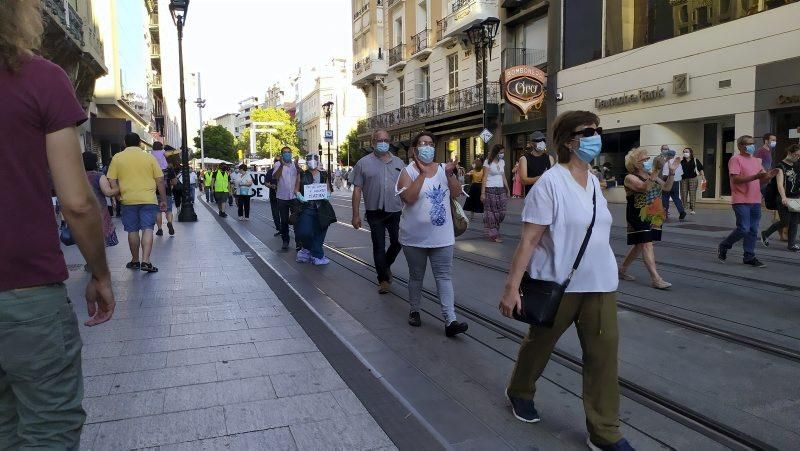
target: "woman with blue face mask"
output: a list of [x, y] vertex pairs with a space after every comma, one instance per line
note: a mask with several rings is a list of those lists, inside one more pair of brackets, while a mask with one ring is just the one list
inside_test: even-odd
[[297, 252], [296, 262], [301, 263], [312, 263], [316, 266], [327, 265], [330, 261], [324, 254], [323, 246], [329, 225], [337, 221], [334, 210], [329, 201], [332, 188], [329, 174], [321, 169], [319, 154], [308, 154], [306, 158], [307, 170], [300, 173], [295, 185], [295, 194], [298, 201], [300, 211], [298, 221], [295, 227], [295, 233], [304, 247]]
[[[514, 255], [499, 306], [500, 313], [510, 318], [515, 310], [521, 312], [520, 284], [525, 277], [562, 284], [570, 280], [561, 301], [552, 327], [531, 326], [520, 348], [515, 368], [505, 394], [510, 402], [514, 416], [521, 421], [532, 423], [541, 421], [534, 405], [535, 383], [541, 375], [560, 336], [574, 324], [580, 339], [584, 363], [583, 371], [584, 385], [583, 399], [589, 432], [588, 443], [591, 449], [633, 450], [619, 430], [619, 390], [617, 376], [617, 358], [618, 340], [616, 298], [618, 281], [616, 260], [610, 245], [612, 217], [598, 179], [590, 173], [590, 166], [602, 149], [601, 132], [597, 115], [588, 111], [568, 111], [559, 115], [553, 123], [551, 143], [558, 153], [558, 163], [541, 175], [526, 197], [522, 217], [523, 224], [522, 235]], [[586, 244], [581, 261], [569, 280], [572, 268], [585, 240]]]
[[672, 285], [663, 280], [657, 271], [654, 252], [653, 242], [661, 240], [662, 230], [665, 214], [662, 202], [662, 190], [672, 187], [674, 172], [680, 165], [680, 160], [676, 158], [669, 161], [668, 175], [666, 181], [661, 177], [663, 165], [667, 163], [662, 157], [650, 158], [645, 148], [634, 148], [625, 157], [626, 168], [629, 172], [624, 181], [627, 202], [626, 219], [628, 225], [627, 243], [632, 246], [619, 269], [618, 276], [620, 280], [631, 281], [636, 279], [627, 273], [629, 266], [641, 255], [646, 268], [650, 274], [652, 286], [657, 289], [668, 289]]
[[458, 196], [462, 189], [457, 177], [457, 165], [452, 161], [444, 165], [435, 162], [435, 142], [432, 132], [421, 132], [412, 141], [410, 156], [413, 161], [402, 170], [395, 189], [403, 202], [399, 236], [409, 268], [409, 295], [410, 311], [408, 324], [417, 328], [421, 325], [420, 310], [423, 281], [428, 261], [430, 260], [445, 323], [445, 336], [451, 337], [467, 331], [467, 323], [456, 321], [452, 272], [455, 236], [451, 213], [450, 201]]

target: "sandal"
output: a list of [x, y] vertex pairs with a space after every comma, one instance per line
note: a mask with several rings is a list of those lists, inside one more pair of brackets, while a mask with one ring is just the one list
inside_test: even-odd
[[669, 289], [672, 285], [671, 283], [667, 282], [662, 279], [657, 279], [659, 280], [653, 280], [652, 283], [652, 287], [656, 289], [663, 290]]
[[153, 273], [158, 272], [158, 268], [152, 265], [152, 263], [141, 263], [140, 267], [142, 271], [148, 272], [149, 273]]
[[635, 281], [636, 279], [634, 276], [627, 274], [627, 272], [620, 270], [618, 272], [618, 276], [619, 280], [628, 281]]
[[128, 269], [132, 269], [136, 270], [140, 269], [140, 262], [136, 261], [137, 262], [131, 261], [126, 264], [126, 268]]

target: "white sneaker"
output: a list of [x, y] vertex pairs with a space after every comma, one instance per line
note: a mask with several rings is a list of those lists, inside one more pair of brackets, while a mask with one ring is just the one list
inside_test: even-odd
[[695, 215], [695, 211], [693, 210], [691, 210], [690, 213], [691, 215]]
[[243, 221], [245, 219], [241, 216], [239, 216], [238, 219], [239, 221]]
[[326, 265], [330, 263], [330, 261], [327, 257], [323, 256], [322, 258], [316, 258], [312, 257], [313, 264], [316, 266]]

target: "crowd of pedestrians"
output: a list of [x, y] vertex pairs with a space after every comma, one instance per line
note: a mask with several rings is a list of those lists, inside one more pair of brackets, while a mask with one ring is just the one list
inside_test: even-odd
[[[523, 226], [498, 306], [501, 315], [517, 318], [526, 310], [520, 287], [531, 282], [559, 286], [550, 293], [560, 303], [550, 325], [531, 323], [505, 391], [515, 418], [530, 423], [541, 421], [534, 400], [537, 384], [560, 336], [574, 325], [583, 351], [583, 400], [591, 450], [632, 450], [619, 428], [618, 333], [616, 297], [619, 281], [634, 281], [627, 269], [641, 256], [655, 289], [671, 288], [657, 271], [654, 243], [660, 241], [671, 199], [682, 221], [696, 209], [696, 193], [705, 183], [704, 166], [689, 146], [679, 154], [666, 145], [653, 157], [642, 147], [633, 148], [625, 157], [627, 243], [632, 247], [619, 266], [610, 245], [612, 218], [603, 188], [609, 178], [591, 166], [603, 150], [599, 116], [586, 110], [560, 113], [552, 127], [552, 153], [542, 132], [535, 132], [513, 169], [506, 168], [504, 146], [495, 144], [484, 158], [479, 155], [466, 175], [454, 160], [438, 162], [436, 135], [424, 130], [411, 139], [407, 164], [393, 153], [389, 133], [377, 129], [372, 136], [373, 151], [350, 168], [324, 171], [318, 153], [305, 154], [305, 168], [286, 146], [266, 175], [270, 208], [282, 251], [288, 251], [293, 226], [297, 263], [329, 264], [323, 248], [329, 226], [338, 221], [330, 199], [333, 190], [352, 189], [352, 227], [362, 228], [361, 203], [370, 230], [379, 294], [391, 293], [392, 267], [402, 251], [408, 267], [409, 326], [422, 327], [420, 312], [424, 278], [430, 262], [446, 336], [452, 338], [469, 330], [455, 315], [456, 297], [452, 279], [459, 197], [464, 193], [464, 175], [471, 177], [463, 210], [482, 215], [486, 238], [499, 244], [509, 197], [524, 197]], [[173, 208], [182, 201], [194, 202], [198, 184], [207, 203], [214, 203], [222, 219], [235, 199], [239, 221], [250, 219], [253, 177], [246, 164], [234, 169], [225, 164], [198, 174], [190, 170], [187, 187], [178, 163], [169, 159], [160, 141], [148, 152], [137, 133], [124, 135], [125, 149], [113, 155], [105, 171], [100, 170], [96, 153], [81, 151], [77, 127], [88, 119], [64, 70], [33, 53], [43, 32], [38, 1], [0, 4], [0, 13], [15, 18], [13, 32], [0, 27], [0, 58], [0, 134], [16, 138], [0, 142], [6, 173], [0, 180], [0, 196], [7, 211], [26, 211], [26, 246], [19, 246], [14, 221], [0, 221], [0, 332], [6, 334], [0, 344], [0, 449], [78, 449], [85, 415], [82, 405], [81, 341], [76, 316], [63, 282], [69, 277], [53, 219], [51, 194], [54, 190], [64, 222], [85, 260], [89, 278], [85, 291], [90, 328], [111, 320], [116, 304], [104, 248], [119, 244], [107, 199], [115, 198], [132, 257], [125, 268], [152, 273], [159, 271], [151, 259], [155, 236], [163, 236], [163, 219], [170, 235], [174, 235]], [[718, 260], [726, 262], [729, 249], [743, 240], [745, 266], [764, 267], [755, 255], [758, 236], [766, 247], [775, 231], [788, 228], [788, 250], [800, 251], [796, 236], [800, 217], [800, 148], [796, 143], [777, 156], [775, 135], [767, 133], [759, 150], [750, 134], [736, 140], [737, 153], [728, 164], [736, 227], [718, 246]], [[762, 203], [778, 212], [778, 221], [760, 233]]]

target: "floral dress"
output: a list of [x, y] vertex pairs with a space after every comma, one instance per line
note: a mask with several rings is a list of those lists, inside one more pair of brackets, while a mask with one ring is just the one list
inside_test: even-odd
[[[661, 240], [662, 230], [661, 228], [664, 221], [664, 211], [661, 198], [662, 190], [658, 184], [653, 184], [647, 192], [636, 192], [631, 190], [626, 187], [626, 194], [627, 206], [626, 210], [627, 230], [627, 244], [632, 245], [646, 243]], [[636, 175], [640, 180], [645, 181], [642, 177]]]

